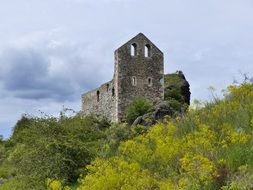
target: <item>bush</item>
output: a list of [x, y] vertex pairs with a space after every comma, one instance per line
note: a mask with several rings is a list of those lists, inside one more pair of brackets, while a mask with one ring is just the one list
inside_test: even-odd
[[147, 133], [139, 135], [133, 138], [120, 143], [118, 150], [115, 155], [108, 158], [97, 158], [86, 167], [88, 174], [79, 178], [81, 183], [78, 190], [115, 189], [168, 189], [201, 190], [206, 189], [213, 190], [217, 189], [228, 190], [244, 190], [253, 188], [253, 155], [252, 151], [253, 143], [253, 135], [252, 131], [253, 123], [253, 85], [244, 84], [240, 86], [235, 86], [229, 87], [228, 95], [222, 100], [213, 102], [206, 107], [202, 107], [198, 109], [190, 109], [188, 113], [181, 117], [178, 117], [169, 121], [159, 123], [148, 129]]
[[148, 110], [152, 107], [151, 103], [147, 100], [143, 98], [139, 98], [135, 100], [129, 105], [128, 109], [127, 107], [126, 119], [129, 124], [132, 124], [135, 120], [138, 117], [143, 115], [148, 112]]
[[[76, 181], [81, 172], [80, 168], [88, 164], [98, 155], [99, 151], [102, 146], [106, 136], [105, 131], [108, 127], [108, 123], [103, 119], [98, 119], [94, 117], [89, 117], [83, 118], [79, 116], [55, 118], [56, 117], [28, 117], [24, 116], [17, 123], [13, 135], [10, 139], [12, 146], [2, 150], [6, 153], [9, 152], [9, 154], [2, 158], [10, 163], [9, 164], [15, 171], [16, 175], [10, 178], [4, 167], [1, 163], [1, 154], [0, 157], [0, 175], [5, 178], [7, 178], [7, 180], [4, 184], [19, 184], [19, 178], [26, 179], [26, 183], [19, 187], [19, 189], [29, 189], [33, 185], [35, 180], [39, 187], [38, 180], [43, 185], [46, 178], [58, 179], [67, 184]], [[0, 145], [0, 154], [2, 149]], [[11, 189], [15, 189], [13, 185]], [[32, 189], [36, 189], [34, 186]]]

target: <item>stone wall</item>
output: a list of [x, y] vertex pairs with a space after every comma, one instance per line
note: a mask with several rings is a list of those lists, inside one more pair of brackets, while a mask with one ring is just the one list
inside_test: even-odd
[[82, 109], [83, 115], [87, 115], [92, 114], [104, 116], [109, 119], [111, 120], [115, 120], [114, 118], [116, 117], [115, 112], [116, 103], [115, 98], [115, 91], [114, 84], [113, 80], [111, 81], [106, 83], [100, 86], [100, 87], [82, 95]]

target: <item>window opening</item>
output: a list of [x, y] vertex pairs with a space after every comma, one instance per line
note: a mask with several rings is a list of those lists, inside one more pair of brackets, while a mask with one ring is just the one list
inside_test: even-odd
[[97, 102], [101, 101], [100, 100], [100, 93], [101, 92], [97, 91]]
[[116, 89], [112, 88], [112, 96], [115, 96], [115, 90]]
[[152, 78], [150, 76], [148, 79], [148, 86], [152, 86]]
[[132, 85], [135, 86], [137, 85], [137, 80], [135, 76], [133, 76], [132, 79]]
[[151, 49], [150, 45], [148, 44], [146, 45], [145, 46], [145, 57], [150, 57], [151, 55], [150, 49]]
[[164, 80], [163, 76], [160, 80], [160, 84], [163, 85], [164, 85]]
[[137, 54], [137, 44], [135, 43], [134, 42], [131, 46], [131, 56], [136, 56]]

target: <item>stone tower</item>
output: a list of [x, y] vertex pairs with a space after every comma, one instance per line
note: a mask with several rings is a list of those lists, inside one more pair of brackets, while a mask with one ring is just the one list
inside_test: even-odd
[[164, 63], [163, 54], [144, 34], [140, 33], [115, 51], [114, 77], [111, 81], [100, 86], [101, 87], [82, 95], [82, 110], [84, 115], [93, 114], [102, 115], [115, 122], [120, 122], [125, 120], [126, 109], [133, 100], [140, 97], [144, 98], [155, 104], [163, 100], [164, 98]]

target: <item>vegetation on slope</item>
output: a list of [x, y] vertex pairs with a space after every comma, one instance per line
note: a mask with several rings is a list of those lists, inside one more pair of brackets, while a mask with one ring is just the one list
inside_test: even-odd
[[60, 179], [64, 182], [69, 183], [74, 182], [80, 174], [80, 168], [86, 165], [97, 156], [100, 146], [104, 138], [104, 129], [110, 125], [107, 122], [90, 117], [83, 119], [79, 116], [68, 118], [63, 116], [59, 119], [52, 117], [39, 118], [24, 116], [16, 124], [13, 135], [9, 140], [5, 142], [3, 154], [5, 158], [1, 163], [2, 175], [0, 172], [0, 177], [4, 182], [0, 189], [45, 189], [45, 181], [47, 178]]
[[46, 189], [46, 184], [56, 186], [59, 182], [53, 180], [58, 179], [62, 184], [67, 185], [75, 185], [80, 174], [86, 175], [84, 167], [97, 157], [101, 156], [108, 157], [115, 154], [120, 141], [132, 138], [144, 130], [139, 127], [131, 129], [126, 124], [118, 125], [111, 124], [105, 118], [98, 118], [91, 116], [83, 118], [79, 115], [72, 117], [67, 117], [62, 114], [60, 118], [50, 117], [37, 117], [23, 116], [16, 124], [12, 137], [8, 140], [4, 141], [0, 140], [0, 190], [33, 190]]
[[190, 104], [190, 86], [184, 75], [182, 71], [177, 71], [177, 72], [169, 74], [164, 75], [164, 98], [175, 110], [179, 111], [182, 109], [187, 109]]
[[232, 190], [243, 189], [247, 190], [253, 188], [253, 135], [252, 131], [253, 127], [253, 86], [249, 84], [245, 84], [240, 86], [230, 86], [224, 100], [217, 101], [214, 103], [206, 103], [203, 108], [195, 110], [190, 110], [188, 114], [180, 118], [157, 124], [146, 133], [121, 143], [116, 155], [106, 159], [98, 158], [86, 167], [88, 170], [88, 174], [80, 178], [81, 185], [79, 186], [78, 190], [107, 189], [185, 189], [215, 189]]
[[50, 117], [33, 117], [25, 116], [20, 119], [16, 125], [12, 137], [8, 140], [0, 140], [0, 190], [29, 190], [50, 189], [54, 190], [69, 189], [89, 190], [138, 189], [180, 189], [184, 190], [197, 189], [247, 190], [253, 188], [253, 86], [249, 84], [243, 84], [239, 86], [230, 86], [223, 100], [218, 100], [199, 106], [195, 109], [190, 109], [185, 115], [174, 118], [170, 117], [150, 128], [142, 126], [131, 127], [126, 124], [111, 124], [103, 118], [88, 117], [83, 118], [78, 115], [71, 117], [67, 117], [62, 114], [60, 118]]

